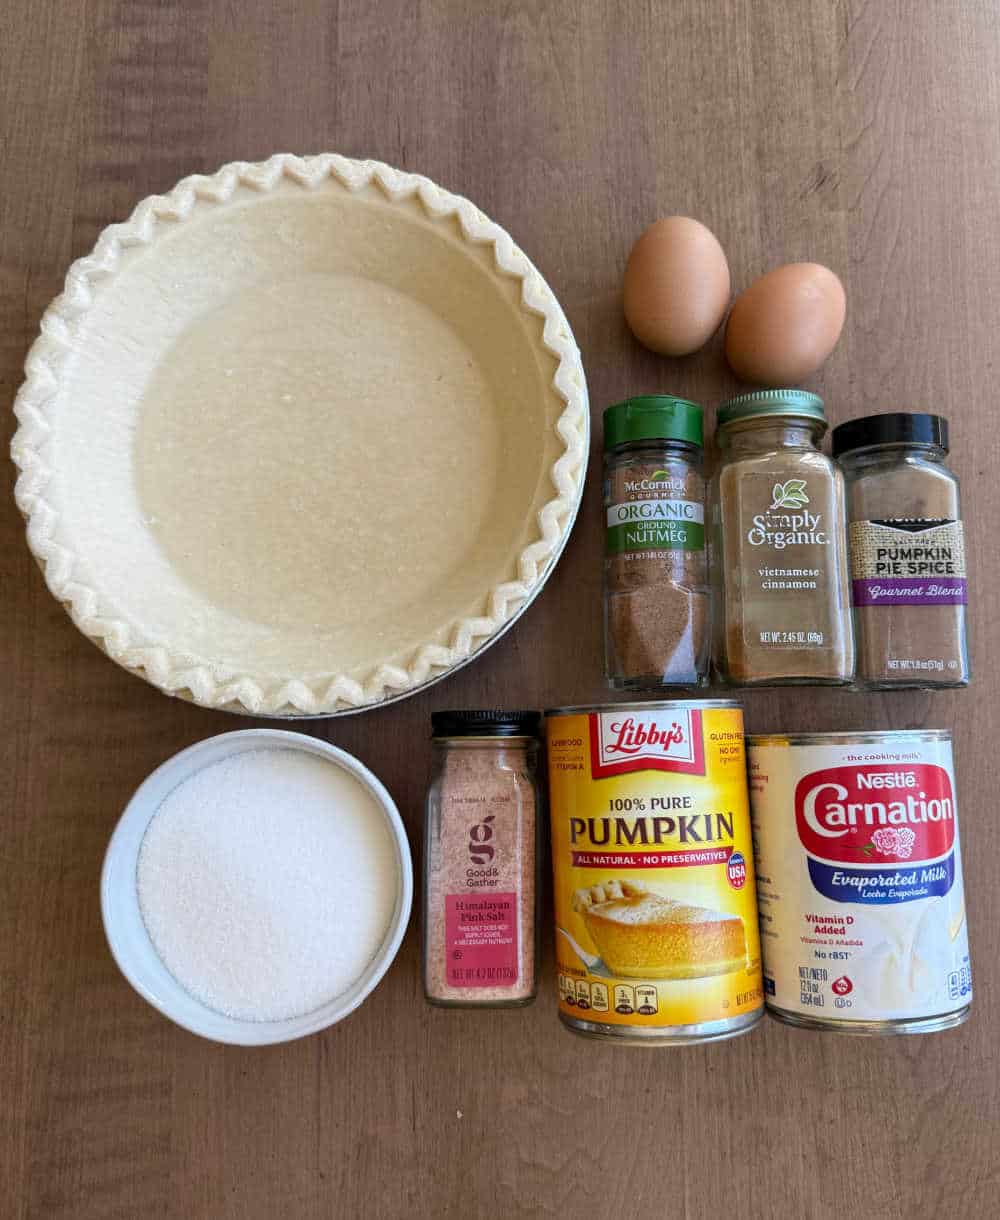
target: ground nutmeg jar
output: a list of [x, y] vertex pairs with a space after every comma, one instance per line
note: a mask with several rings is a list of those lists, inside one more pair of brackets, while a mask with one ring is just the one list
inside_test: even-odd
[[721, 678], [733, 685], [846, 684], [853, 678], [855, 657], [851, 617], [846, 544], [844, 477], [819, 446], [827, 427], [822, 398], [798, 389], [749, 392], [726, 402], [718, 411], [716, 438], [721, 455], [712, 486], [710, 546], [715, 595], [715, 666]]
[[536, 775], [540, 714], [532, 711], [469, 710], [433, 713], [434, 771], [426, 806], [424, 876], [423, 965], [425, 996], [430, 1003], [443, 1006], [484, 1007], [522, 1006], [533, 1001], [537, 990], [540, 801]]
[[703, 414], [700, 405], [668, 394], [636, 397], [609, 407], [604, 412], [606, 551], [604, 567], [606, 672], [611, 688], [623, 690], [655, 690], [665, 687], [698, 687], [706, 681], [709, 662], [709, 610], [704, 533]]
[[858, 655], [858, 684], [870, 688], [966, 686], [970, 676], [966, 631], [966, 564], [958, 480], [944, 462], [949, 450], [948, 421], [934, 414], [889, 413], [852, 420], [833, 430], [833, 450], [846, 478], [853, 602]]

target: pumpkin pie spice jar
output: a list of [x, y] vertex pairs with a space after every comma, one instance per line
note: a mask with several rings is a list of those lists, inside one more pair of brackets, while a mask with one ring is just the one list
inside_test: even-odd
[[819, 447], [827, 427], [822, 399], [802, 390], [768, 390], [749, 393], [730, 400], [719, 408], [716, 437], [721, 456], [711, 491], [710, 559], [715, 597], [714, 665], [720, 677], [731, 685], [841, 685], [851, 682], [855, 664], [845, 532], [844, 476]]
[[833, 430], [833, 452], [845, 473], [855, 627], [858, 651], [858, 685], [873, 689], [959, 687], [969, 684], [970, 674], [966, 626], [967, 581], [965, 547], [957, 478], [945, 463], [949, 448], [948, 421], [937, 415], [913, 413], [891, 413], [852, 420]]

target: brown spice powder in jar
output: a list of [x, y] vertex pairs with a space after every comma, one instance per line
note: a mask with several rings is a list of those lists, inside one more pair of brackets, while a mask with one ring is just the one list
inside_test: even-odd
[[632, 676], [631, 681], [637, 683], [645, 677], [652, 683], [660, 685], [688, 685], [696, 683], [699, 671], [703, 669], [708, 633], [708, 595], [682, 584], [669, 581], [658, 581], [631, 588], [608, 597], [608, 634], [613, 642], [614, 658], [620, 671]]
[[822, 400], [807, 391], [771, 390], [743, 394], [720, 407], [717, 434], [721, 455], [712, 492], [712, 573], [716, 596], [715, 665], [721, 677], [733, 685], [846, 684], [853, 676], [855, 662], [847, 561], [844, 476], [818, 446], [826, 427]]
[[944, 463], [948, 452], [948, 424], [943, 417], [928, 414], [890, 413], [853, 420], [834, 430], [832, 447], [846, 477], [854, 609], [858, 654], [858, 684], [874, 688], [966, 686], [970, 677], [966, 632], [966, 565], [958, 480]]
[[531, 1002], [537, 990], [539, 800], [535, 774], [540, 716], [535, 712], [464, 711], [435, 713], [432, 718], [436, 763], [427, 803], [425, 832], [423, 962], [425, 996], [431, 1004], [445, 1006], [520, 1006]]
[[705, 486], [702, 470], [702, 414], [700, 406], [665, 394], [628, 400], [605, 410], [605, 503], [607, 534], [605, 569], [606, 672], [612, 688], [632, 690], [701, 685], [707, 675], [709, 653], [707, 572], [704, 545]]

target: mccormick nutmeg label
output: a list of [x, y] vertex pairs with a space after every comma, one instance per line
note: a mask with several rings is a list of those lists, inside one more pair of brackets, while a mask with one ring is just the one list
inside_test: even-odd
[[933, 733], [868, 734], [856, 741], [817, 737], [803, 744], [780, 738], [750, 739], [749, 760], [767, 1003], [784, 1012], [820, 1020], [882, 1022], [928, 1019], [964, 1009], [971, 1000], [971, 979], [950, 741]]
[[548, 714], [547, 724], [559, 1001], [562, 1019], [593, 1032], [656, 1034], [668, 1030], [671, 1037], [726, 1036], [730, 1025], [743, 1027], [763, 1006], [742, 718], [734, 704], [706, 701], [632, 705]]
[[606, 554], [639, 558], [651, 558], [668, 551], [701, 551], [704, 546], [704, 493], [700, 475], [678, 464], [671, 469], [646, 468], [635, 464], [617, 471], [605, 481]]

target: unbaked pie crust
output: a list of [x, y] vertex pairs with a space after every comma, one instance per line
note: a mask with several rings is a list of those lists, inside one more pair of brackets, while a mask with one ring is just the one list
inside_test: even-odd
[[105, 229], [93, 252], [73, 265], [28, 357], [12, 453], [21, 470], [16, 495], [49, 587], [82, 631], [119, 663], [166, 691], [208, 706], [276, 715], [333, 714], [400, 697], [455, 668], [495, 639], [537, 593], [561, 551], [579, 504], [587, 460], [589, 418], [583, 369], [568, 324], [550, 288], [508, 235], [466, 200], [376, 162], [281, 155], [259, 164], [237, 163], [140, 202], [128, 222]]

